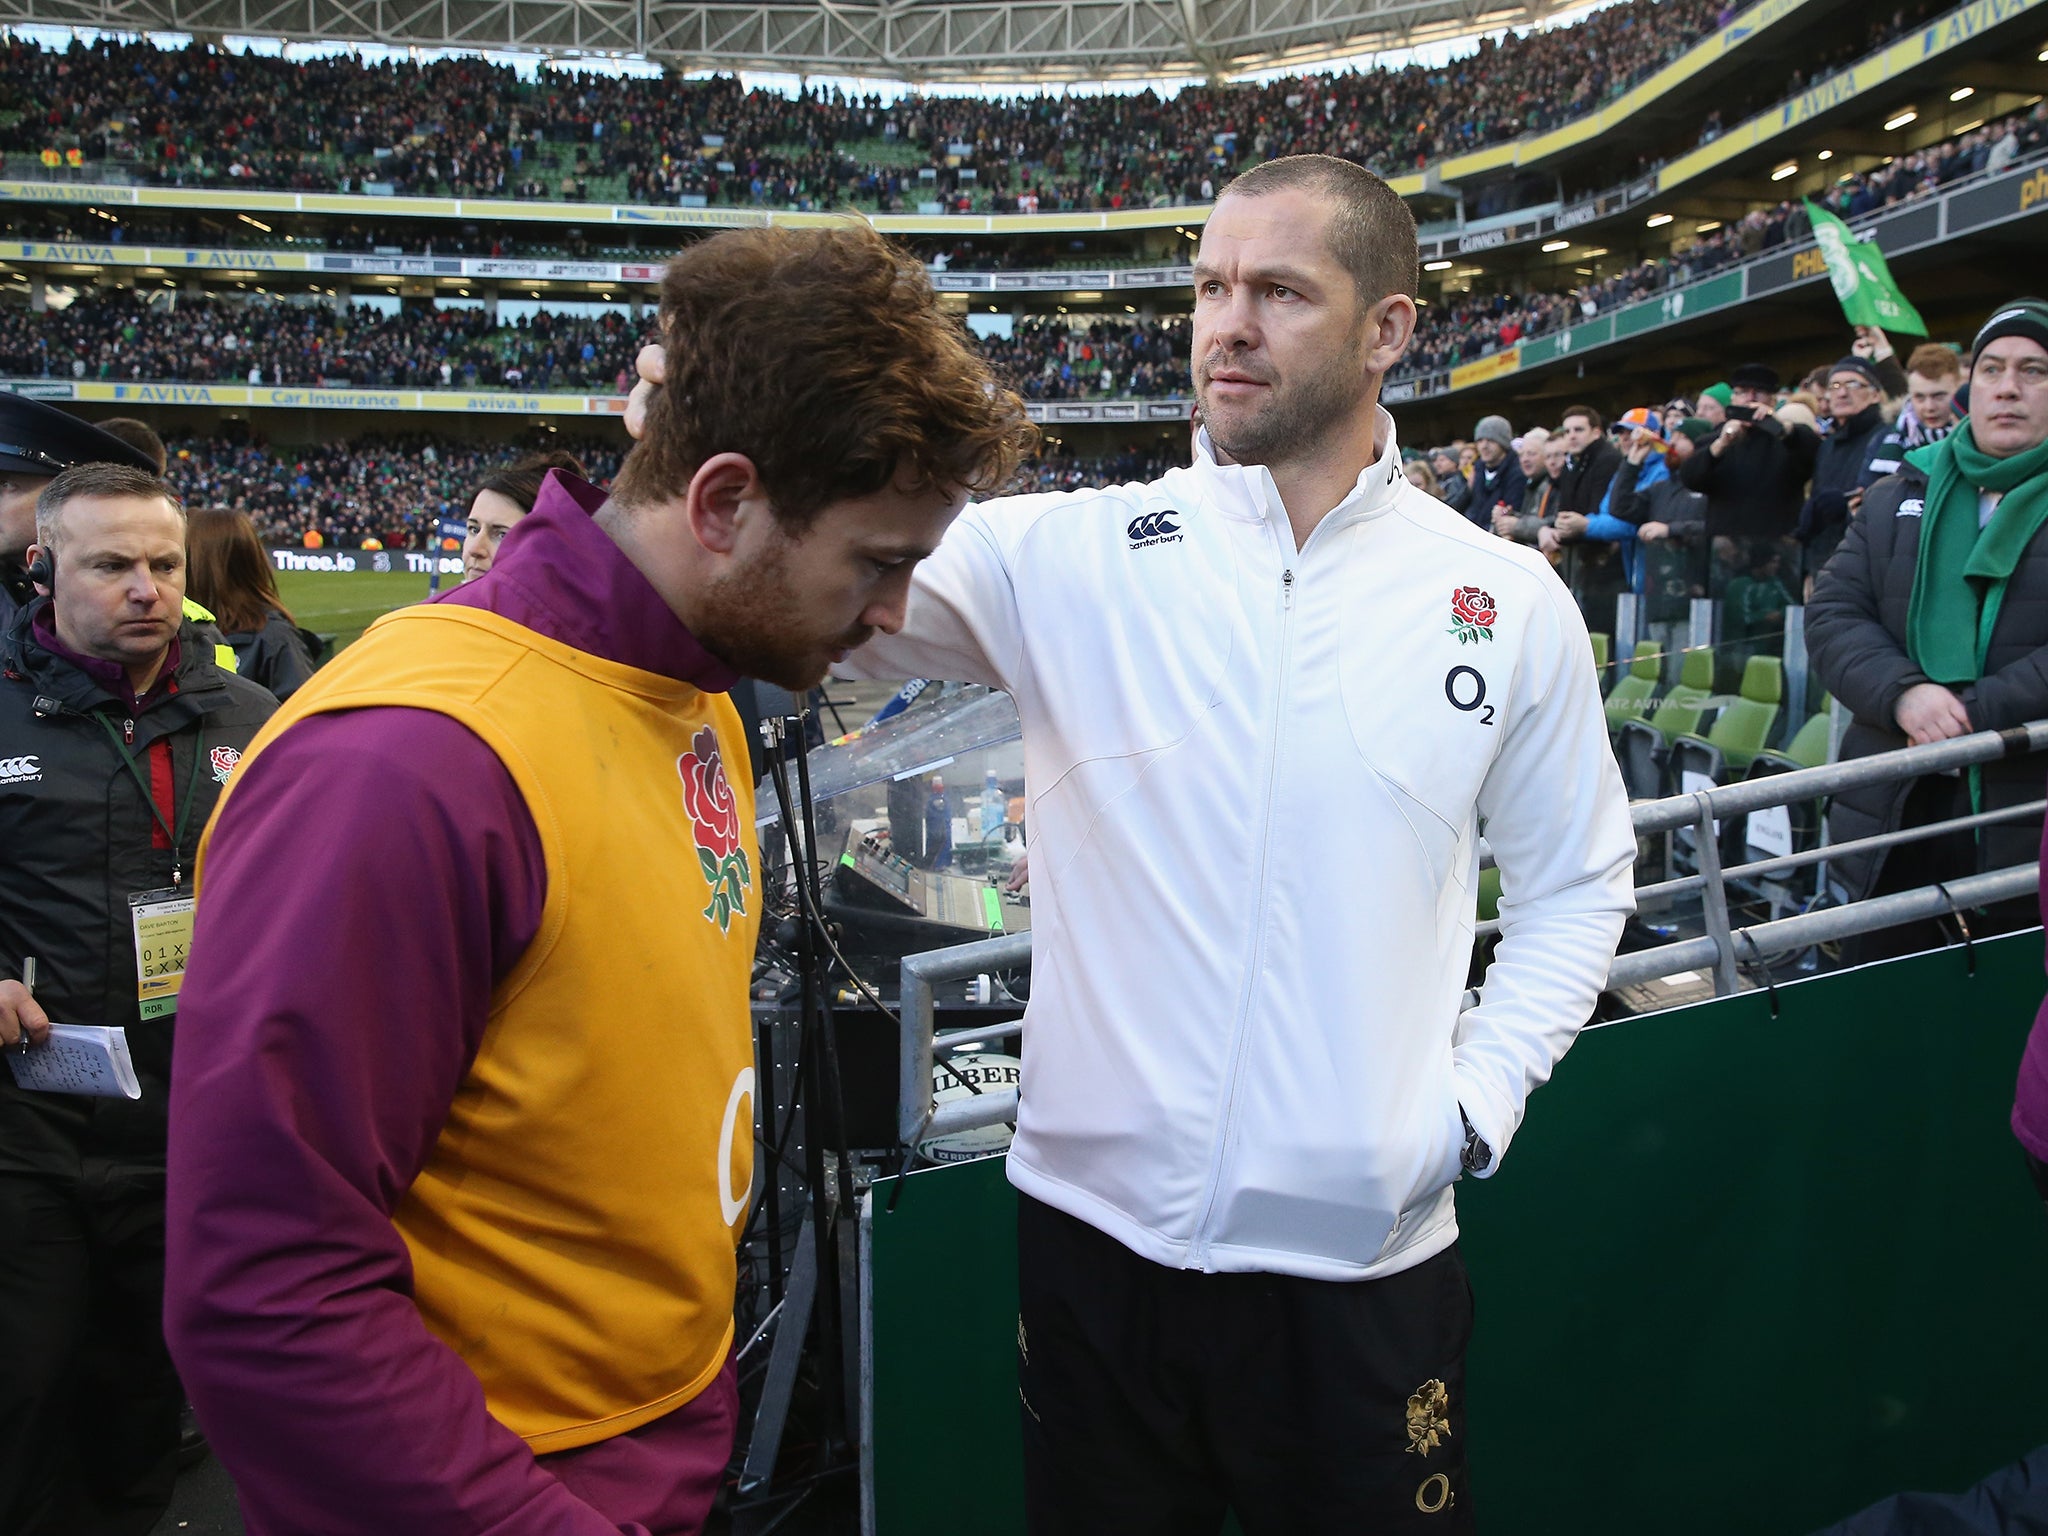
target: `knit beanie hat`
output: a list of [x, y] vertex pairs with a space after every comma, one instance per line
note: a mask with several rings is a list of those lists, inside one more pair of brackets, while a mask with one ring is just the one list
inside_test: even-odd
[[2027, 337], [2048, 349], [2048, 301], [2031, 297], [2021, 297], [1999, 307], [1980, 330], [1972, 344], [1972, 356], [1979, 354], [1985, 346], [1996, 340], [2011, 336]]
[[1714, 399], [1725, 408], [1732, 404], [1732, 388], [1727, 382], [1718, 382], [1701, 391], [1702, 397], [1710, 397]]

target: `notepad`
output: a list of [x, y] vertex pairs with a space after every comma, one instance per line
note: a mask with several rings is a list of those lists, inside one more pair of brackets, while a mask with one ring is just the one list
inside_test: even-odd
[[122, 1027], [51, 1024], [49, 1039], [25, 1052], [12, 1048], [1, 1051], [19, 1086], [27, 1090], [138, 1100], [142, 1093]]

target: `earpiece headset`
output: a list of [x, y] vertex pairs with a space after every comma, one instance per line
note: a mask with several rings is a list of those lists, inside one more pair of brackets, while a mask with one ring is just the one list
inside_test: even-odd
[[49, 550], [38, 552], [37, 558], [29, 565], [26, 575], [32, 583], [47, 588], [54, 588], [54, 556]]

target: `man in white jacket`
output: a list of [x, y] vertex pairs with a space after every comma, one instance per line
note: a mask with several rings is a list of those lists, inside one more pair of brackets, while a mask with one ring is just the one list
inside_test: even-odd
[[[1384, 182], [1346, 161], [1297, 156], [1255, 167], [1217, 201], [1195, 267], [1193, 358], [1203, 425], [1193, 465], [1147, 485], [1004, 499], [968, 508], [917, 572], [901, 632], [874, 636], [841, 666], [846, 675], [977, 680], [1012, 692], [1023, 723], [1033, 884], [1034, 969], [1010, 1179], [1020, 1192], [1020, 1380], [1030, 1526], [1035, 1533], [1211, 1533], [1231, 1507], [1248, 1533], [1467, 1531], [1463, 1358], [1472, 1319], [1450, 1188], [1462, 1172], [1486, 1177], [1594, 1003], [1629, 911], [1634, 838], [1606, 736], [1585, 629], [1570, 596], [1539, 555], [1479, 530], [1407, 482], [1378, 387], [1414, 330], [1417, 253], [1412, 217]], [[1476, 1007], [1459, 1013], [1472, 944], [1481, 831], [1502, 871], [1502, 936]]]

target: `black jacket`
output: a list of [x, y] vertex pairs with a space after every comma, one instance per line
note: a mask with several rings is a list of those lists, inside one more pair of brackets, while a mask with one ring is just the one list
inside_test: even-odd
[[1862, 481], [1864, 467], [1884, 435], [1885, 425], [1880, 405], [1873, 404], [1847, 422], [1841, 423], [1820, 443], [1812, 475], [1811, 492], [1801, 510], [1794, 536], [1805, 546], [1805, 573], [1816, 575], [1839, 546], [1849, 520], [1848, 497]]
[[[19, 980], [22, 957], [38, 959], [37, 1000], [56, 1022], [124, 1026], [144, 1096], [133, 1102], [23, 1092], [0, 1071], [0, 1170], [77, 1176], [88, 1162], [124, 1168], [146, 1178], [163, 1167], [172, 1021], [139, 1022], [136, 967], [127, 896], [171, 884], [173, 853], [152, 846], [154, 821], [139, 785], [95, 715], [123, 723], [127, 707], [90, 676], [37, 644], [30, 623], [41, 601], [21, 610], [0, 643], [0, 757], [13, 771], [0, 777], [0, 976]], [[184, 859], [188, 882], [196, 843], [217, 800], [224, 774], [276, 707], [268, 692], [221, 669], [193, 625], [183, 626], [174, 689], [156, 689], [134, 721], [133, 754], [147, 775], [151, 744], [169, 741], [176, 824], [188, 793], [196, 795], [187, 824]]]
[[33, 601], [36, 595], [25, 571], [18, 569], [0, 569], [0, 635], [4, 635], [11, 626], [20, 609]]
[[238, 674], [262, 686], [282, 702], [313, 676], [316, 662], [314, 646], [308, 643], [305, 633], [282, 615], [273, 612], [260, 631], [226, 633], [224, 639], [236, 654]]
[[1713, 536], [1784, 538], [1793, 533], [1819, 448], [1819, 436], [1804, 424], [1788, 428], [1767, 414], [1754, 421], [1747, 432], [1717, 459], [1705, 444], [1684, 463], [1679, 476], [1688, 488], [1702, 492], [1708, 497], [1708, 532]]
[[1617, 472], [1625, 462], [1625, 457], [1610, 439], [1603, 436], [1595, 439], [1584, 452], [1571, 455], [1563, 473], [1558, 477], [1557, 490], [1552, 502], [1553, 511], [1576, 511], [1589, 516], [1597, 512]]
[[[1911, 465], [1870, 487], [1837, 552], [1821, 574], [1807, 609], [1807, 646], [1814, 676], [1854, 714], [1841, 746], [1844, 760], [1908, 746], [1893, 717], [1898, 699], [1909, 687], [1930, 681], [1906, 651], [1907, 618], [1918, 553], [1926, 479]], [[1986, 660], [1985, 676], [1975, 684], [1958, 690], [1976, 730], [2003, 729], [2048, 715], [2048, 529], [2029, 544], [2010, 579]], [[1911, 780], [1843, 791], [1831, 802], [1831, 841], [1842, 842], [1897, 829]], [[2021, 756], [1982, 766], [1983, 810], [1995, 810], [2041, 798], [2044, 769], [2039, 757]], [[1985, 828], [1979, 843], [1982, 870], [2033, 861], [2039, 851], [2043, 820], [2036, 816]], [[1853, 898], [1868, 892], [1883, 864], [1882, 850], [1831, 863], [1832, 875]]]
[[[1618, 543], [1605, 540], [1580, 538], [1567, 541], [1559, 572], [1595, 625], [1611, 623], [1611, 599], [1624, 588], [1626, 574]], [[1551, 511], [1576, 511], [1588, 516], [1597, 513], [1617, 471], [1626, 463], [1623, 455], [1610, 439], [1597, 437], [1583, 453], [1571, 455], [1551, 500]]]
[[1663, 523], [1673, 528], [1696, 531], [1704, 525], [1706, 500], [1704, 496], [1685, 487], [1674, 474], [1659, 480], [1645, 490], [1637, 488], [1642, 466], [1628, 462], [1625, 456], [1612, 482], [1609, 510], [1615, 516], [1639, 528], [1649, 523]]
[[1464, 510], [1466, 516], [1478, 526], [1490, 530], [1495, 506], [1503, 503], [1511, 510], [1519, 512], [1527, 492], [1526, 477], [1515, 455], [1511, 452], [1491, 471], [1482, 460], [1475, 464], [1471, 475], [1469, 500]]
[[1471, 497], [1471, 486], [1462, 473], [1454, 472], [1439, 478], [1439, 497], [1456, 512], [1465, 513]]

